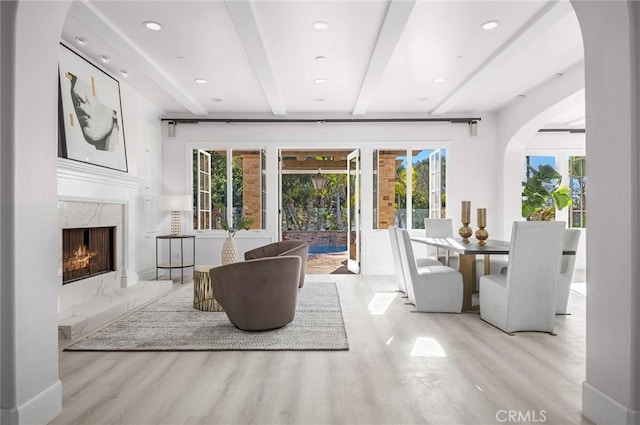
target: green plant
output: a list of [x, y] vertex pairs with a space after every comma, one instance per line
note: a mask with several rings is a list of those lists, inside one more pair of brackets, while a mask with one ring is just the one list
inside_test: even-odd
[[526, 182], [522, 182], [523, 187], [522, 196], [522, 216], [530, 220], [552, 220], [555, 216], [555, 209], [561, 210], [572, 204], [570, 189], [566, 186], [560, 186], [561, 176], [551, 165], [539, 165], [538, 170], [528, 165], [528, 177]]
[[250, 229], [250, 228], [253, 223], [253, 219], [249, 218], [241, 217], [240, 220], [236, 221], [233, 226], [229, 226], [228, 222], [225, 219], [222, 224], [223, 229], [228, 232], [229, 237], [232, 238], [234, 237], [238, 230], [246, 230]]

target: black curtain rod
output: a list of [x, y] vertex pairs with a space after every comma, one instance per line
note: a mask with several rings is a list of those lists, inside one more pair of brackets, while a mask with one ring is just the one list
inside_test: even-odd
[[161, 121], [173, 122], [174, 124], [181, 123], [199, 123], [203, 122], [220, 123], [387, 123], [420, 122], [435, 122], [464, 123], [468, 124], [480, 122], [481, 118], [369, 118], [336, 119], [332, 118], [323, 119], [291, 118], [276, 119], [242, 118], [162, 118]]
[[542, 129], [539, 129], [538, 132], [559, 132], [578, 133], [586, 133], [586, 130], [583, 128], [568, 129], [558, 128], [546, 128]]

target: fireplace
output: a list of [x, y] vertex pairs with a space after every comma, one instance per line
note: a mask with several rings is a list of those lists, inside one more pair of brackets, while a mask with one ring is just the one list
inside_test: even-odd
[[62, 229], [62, 259], [63, 285], [71, 282], [116, 270], [115, 263], [115, 226], [109, 227], [73, 228]]

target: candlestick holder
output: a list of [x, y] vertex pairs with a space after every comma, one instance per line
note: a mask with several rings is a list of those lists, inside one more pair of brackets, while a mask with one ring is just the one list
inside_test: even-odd
[[482, 246], [486, 245], [486, 239], [488, 239], [488, 233], [485, 229], [486, 225], [486, 208], [477, 208], [477, 221], [479, 229], [475, 231], [475, 236], [478, 240], [478, 244]]
[[473, 230], [469, 227], [470, 219], [470, 201], [462, 201], [462, 210], [461, 219], [463, 226], [459, 229], [458, 233], [462, 238], [462, 243], [469, 243], [469, 239], [473, 234]]

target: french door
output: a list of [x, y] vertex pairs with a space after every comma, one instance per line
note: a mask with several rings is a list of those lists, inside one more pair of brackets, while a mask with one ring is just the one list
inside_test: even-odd
[[347, 264], [348, 269], [354, 273], [360, 273], [361, 253], [361, 219], [360, 221], [361, 211], [360, 180], [361, 175], [359, 150], [355, 150], [347, 156], [347, 176], [348, 180], [347, 189], [347, 233], [349, 254]]

